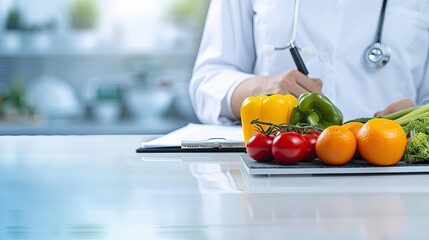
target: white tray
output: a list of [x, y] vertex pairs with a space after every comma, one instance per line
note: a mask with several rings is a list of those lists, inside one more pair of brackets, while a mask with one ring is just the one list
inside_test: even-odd
[[361, 159], [354, 159], [342, 166], [329, 166], [324, 164], [317, 159], [310, 162], [299, 162], [298, 164], [290, 165], [285, 165], [274, 162], [258, 162], [250, 158], [246, 153], [241, 156], [241, 163], [246, 172], [251, 175], [291, 175], [314, 174], [363, 174], [396, 173], [429, 173], [429, 163], [421, 164], [408, 164], [402, 161], [398, 162], [396, 165], [390, 166], [375, 166]]

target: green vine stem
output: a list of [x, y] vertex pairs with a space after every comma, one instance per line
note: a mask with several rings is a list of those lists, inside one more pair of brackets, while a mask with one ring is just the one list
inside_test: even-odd
[[[251, 124], [255, 125], [256, 131], [260, 132], [268, 136], [269, 135], [274, 135], [278, 133], [279, 132], [296, 132], [302, 134], [310, 133], [314, 133], [319, 131], [323, 131], [324, 130], [313, 125], [303, 124], [291, 125], [293, 124], [283, 123], [277, 124], [269, 122], [261, 121], [259, 119], [255, 119], [251, 121]], [[265, 130], [263, 126], [267, 126], [269, 127]]]

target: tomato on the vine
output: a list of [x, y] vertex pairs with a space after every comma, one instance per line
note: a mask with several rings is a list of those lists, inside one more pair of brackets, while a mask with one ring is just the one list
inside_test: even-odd
[[306, 153], [303, 158], [302, 161], [310, 161], [314, 160], [317, 156], [315, 148], [316, 142], [318, 138], [319, 134], [315, 133], [308, 133], [303, 135], [307, 142], [307, 148]]
[[255, 160], [260, 162], [264, 162], [271, 161], [274, 159], [271, 151], [273, 141], [273, 137], [272, 136], [268, 136], [260, 132], [257, 132], [249, 139], [246, 146], [246, 150], [249, 156], [250, 157]]
[[307, 150], [307, 143], [306, 139], [302, 135], [295, 132], [285, 132], [281, 133], [274, 138], [272, 145], [272, 153], [275, 160], [280, 163], [285, 164], [295, 164], [302, 160]]

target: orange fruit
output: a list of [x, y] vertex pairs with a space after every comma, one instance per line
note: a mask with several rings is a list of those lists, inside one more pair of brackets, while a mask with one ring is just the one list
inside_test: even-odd
[[[353, 134], [357, 140], [357, 136], [359, 131], [364, 124], [365, 123], [359, 122], [351, 122], [343, 124], [343, 126], [347, 127]], [[361, 157], [359, 153], [358, 149], [356, 149], [355, 153], [353, 158], [361, 158]]]
[[346, 127], [353, 133], [356, 138], [357, 138], [358, 133], [361, 128], [364, 124], [365, 123], [359, 122], [349, 122], [342, 125], [342, 126]]
[[380, 118], [376, 118], [370, 120], [362, 126], [362, 127], [359, 131], [357, 139], [359, 153], [361, 154], [362, 158], [375, 165], [386, 166], [396, 164], [403, 156], [407, 143], [407, 138], [405, 133], [400, 124], [392, 120]]
[[329, 127], [322, 131], [316, 142], [316, 153], [320, 161], [328, 165], [343, 165], [350, 161], [353, 157], [357, 146], [355, 137], [351, 131], [346, 127], [334, 125]]

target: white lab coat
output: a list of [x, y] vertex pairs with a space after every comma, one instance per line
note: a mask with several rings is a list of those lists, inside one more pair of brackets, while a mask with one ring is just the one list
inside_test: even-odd
[[[363, 60], [365, 49], [374, 41], [379, 18], [382, 0], [302, 0], [296, 44], [299, 47], [313, 50], [309, 53], [301, 53], [311, 77], [320, 77], [323, 82], [322, 90], [339, 108], [343, 112], [345, 121], [356, 117], [370, 117], [377, 111], [382, 110], [389, 104], [405, 98], [411, 98], [417, 104], [429, 103], [429, 69], [428, 65], [429, 45], [429, 0], [389, 0], [387, 4], [382, 39], [391, 49], [391, 58], [389, 63], [381, 69], [372, 69], [366, 66]], [[231, 97], [234, 90], [243, 80], [256, 75], [278, 75], [296, 67], [288, 50], [266, 53], [263, 47], [270, 46], [280, 47], [286, 45], [291, 39], [294, 4], [294, 0], [212, 0], [207, 18], [204, 32], [189, 88], [191, 100], [196, 114], [201, 122], [208, 123], [225, 124], [237, 122], [231, 110]]]

